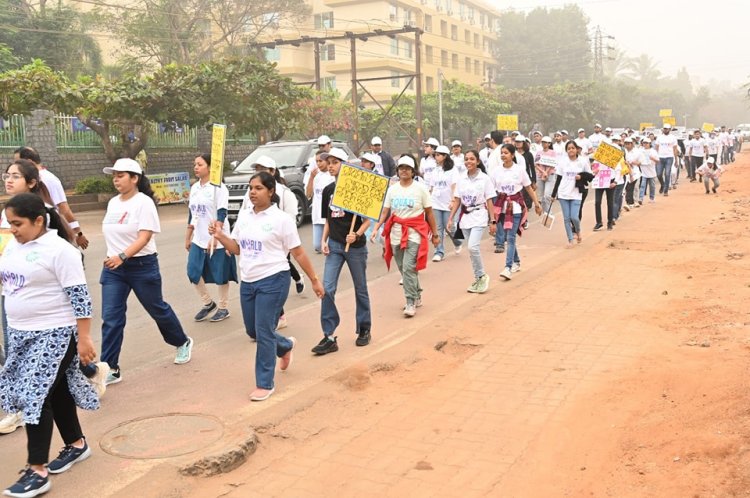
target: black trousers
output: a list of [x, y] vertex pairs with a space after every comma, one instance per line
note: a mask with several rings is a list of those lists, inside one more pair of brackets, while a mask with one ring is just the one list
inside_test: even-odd
[[634, 193], [635, 188], [637, 181], [632, 181], [634, 182], [628, 182], [625, 189], [626, 204], [631, 205], [635, 204]]
[[608, 225], [611, 225], [613, 221], [614, 211], [614, 188], [609, 188], [603, 189], [597, 188], [595, 191], [595, 208], [596, 224], [602, 224], [602, 214], [601, 205], [604, 194], [606, 193], [607, 211], [607, 221]]
[[45, 400], [42, 407], [39, 423], [35, 425], [26, 424], [28, 464], [33, 465], [42, 465], [49, 462], [49, 452], [52, 438], [53, 422], [57, 427], [65, 444], [68, 445], [82, 438], [83, 436], [77, 414], [77, 408], [69, 389], [66, 374], [67, 369], [74, 359], [77, 347], [74, 337], [72, 335], [68, 348], [61, 362], [57, 375]]

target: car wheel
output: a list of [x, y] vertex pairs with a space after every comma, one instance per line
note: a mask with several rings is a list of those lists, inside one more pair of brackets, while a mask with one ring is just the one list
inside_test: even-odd
[[299, 227], [303, 224], [308, 208], [308, 199], [303, 195], [297, 192], [293, 192], [297, 198], [298, 205], [296, 219], [295, 219], [297, 227]]

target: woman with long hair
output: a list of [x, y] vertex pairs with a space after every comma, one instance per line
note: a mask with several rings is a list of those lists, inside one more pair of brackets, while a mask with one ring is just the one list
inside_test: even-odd
[[[440, 241], [435, 250], [432, 262], [441, 262], [445, 256], [444, 241], [454, 196], [455, 188], [460, 176], [451, 158], [449, 149], [445, 146], [438, 146], [435, 153], [435, 158], [437, 166], [433, 171], [428, 180], [436, 223]], [[461, 239], [452, 239], [455, 253], [459, 255], [462, 245]]]
[[566, 145], [566, 156], [558, 158], [556, 169], [556, 182], [550, 197], [559, 200], [563, 217], [563, 222], [568, 242], [566, 248], [572, 248], [574, 236], [579, 244], [582, 240], [579, 213], [582, 200], [582, 192], [585, 188], [586, 183], [593, 178], [589, 160], [584, 157], [580, 156], [580, 150], [575, 141], [571, 140]]

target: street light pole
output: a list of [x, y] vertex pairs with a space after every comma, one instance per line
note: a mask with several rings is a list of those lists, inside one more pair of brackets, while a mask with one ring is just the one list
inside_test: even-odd
[[439, 134], [441, 146], [444, 142], [443, 121], [443, 75], [442, 71], [439, 67], [437, 71], [438, 87], [439, 113]]

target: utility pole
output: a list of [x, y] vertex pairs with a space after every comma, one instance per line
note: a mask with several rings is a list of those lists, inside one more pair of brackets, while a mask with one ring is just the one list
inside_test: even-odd
[[440, 143], [443, 144], [444, 143], [443, 112], [443, 75], [442, 71], [439, 67], [437, 71], [438, 87], [439, 113], [439, 129]]
[[315, 72], [315, 89], [319, 92], [321, 89], [321, 78], [320, 55], [320, 46], [323, 42], [319, 40], [315, 40], [314, 43]]
[[597, 25], [595, 30], [594, 41], [594, 76], [600, 78], [603, 76], [603, 48], [602, 33], [599, 25]]
[[415, 65], [416, 87], [416, 108], [415, 112], [417, 140], [418, 147], [421, 147], [423, 141], [422, 116], [422, 86], [421, 63], [421, 30], [415, 28], [414, 32], [415, 38]]
[[356, 43], [356, 38], [352, 37], [350, 40], [351, 60], [351, 79], [352, 87], [351, 91], [353, 111], [353, 125], [352, 144], [354, 148], [354, 153], [359, 155], [359, 124], [358, 115], [359, 111], [358, 106], [359, 104], [357, 96], [358, 95], [357, 88], [358, 81], [357, 78]]

